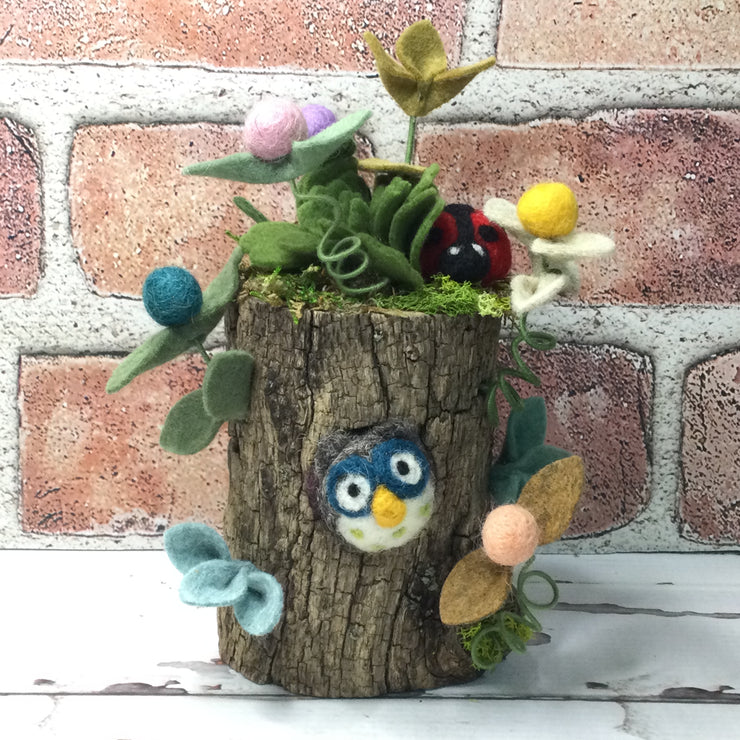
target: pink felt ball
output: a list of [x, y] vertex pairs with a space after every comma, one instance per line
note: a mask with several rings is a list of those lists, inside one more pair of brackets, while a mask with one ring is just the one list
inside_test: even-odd
[[291, 101], [277, 98], [270, 98], [259, 102], [252, 109], [245, 120], [243, 135], [247, 150], [258, 158], [269, 161], [278, 159], [290, 153], [294, 141], [306, 139], [308, 133], [306, 121], [299, 107]]
[[513, 566], [526, 561], [533, 555], [539, 541], [539, 529], [535, 518], [528, 510], [517, 504], [501, 505], [489, 513], [483, 525], [482, 532], [482, 545], [487, 556], [496, 563], [506, 566]]
[[308, 133], [308, 139], [326, 128], [336, 122], [336, 115], [328, 108], [319, 104], [306, 104], [301, 110], [307, 123]]

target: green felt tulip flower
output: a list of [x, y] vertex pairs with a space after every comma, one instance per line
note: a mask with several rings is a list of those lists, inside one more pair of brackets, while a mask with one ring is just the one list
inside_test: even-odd
[[430, 21], [424, 20], [413, 24], [403, 31], [396, 44], [395, 50], [398, 61], [394, 60], [383, 48], [377, 37], [370, 32], [365, 32], [364, 37], [374, 57], [381, 81], [389, 93], [407, 115], [414, 117], [424, 116], [453, 98], [479, 73], [495, 64], [495, 57], [490, 57], [470, 66], [448, 69], [447, 57], [439, 34]]

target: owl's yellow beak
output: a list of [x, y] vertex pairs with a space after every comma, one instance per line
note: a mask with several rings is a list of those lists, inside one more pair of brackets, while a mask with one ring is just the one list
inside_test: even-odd
[[387, 488], [382, 485], [375, 489], [371, 507], [372, 512], [378, 524], [382, 527], [390, 528], [399, 524], [406, 517], [406, 504]]

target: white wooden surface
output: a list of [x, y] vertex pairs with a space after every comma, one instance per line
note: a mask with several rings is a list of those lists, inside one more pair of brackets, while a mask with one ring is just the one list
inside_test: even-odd
[[494, 672], [470, 684], [410, 696], [371, 700], [316, 700], [290, 696], [277, 687], [254, 685], [218, 663], [215, 612], [183, 606], [176, 597], [180, 577], [161, 552], [0, 551], [3, 601], [0, 611], [0, 740], [59, 738], [102, 740], [273, 738], [487, 738], [740, 738], [740, 554], [540, 556], [537, 562], [561, 584], [561, 603], [556, 610], [540, 613], [544, 631], [524, 656], [513, 656]]

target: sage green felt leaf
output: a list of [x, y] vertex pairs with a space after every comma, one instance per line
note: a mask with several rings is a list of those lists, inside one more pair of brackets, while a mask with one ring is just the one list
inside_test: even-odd
[[257, 222], [268, 221], [267, 217], [263, 214], [249, 201], [241, 196], [233, 197], [233, 203], [250, 218]]
[[267, 161], [258, 158], [248, 152], [241, 152], [219, 159], [194, 164], [183, 168], [183, 174], [205, 176], [247, 183], [265, 184], [290, 181], [310, 172], [327, 160], [345, 144], [352, 140], [353, 136], [371, 115], [371, 111], [363, 110], [348, 115], [306, 140], [293, 142], [291, 153], [277, 160]]
[[367, 203], [359, 197], [354, 197], [350, 203], [347, 223], [350, 229], [354, 231], [362, 231], [366, 232], [370, 230], [370, 211]]
[[206, 412], [215, 419], [222, 421], [246, 419], [249, 410], [254, 359], [250, 353], [242, 350], [231, 350], [213, 355], [207, 367], [203, 384], [203, 402]]
[[195, 330], [194, 337], [203, 338], [209, 334], [218, 323], [227, 307], [236, 296], [239, 286], [239, 265], [243, 257], [243, 253], [240, 247], [235, 247], [225, 265], [203, 292], [203, 301], [201, 312], [194, 319], [192, 325]]
[[298, 225], [285, 222], [264, 222], [255, 224], [239, 240], [239, 245], [249, 256], [251, 265], [259, 270], [272, 271], [278, 268], [290, 271], [303, 269], [316, 261], [316, 252], [320, 240], [318, 235], [307, 230]]
[[217, 434], [223, 422], [215, 419], [207, 413], [204, 406], [202, 389], [198, 389], [181, 398], [170, 410], [164, 424], [160, 437], [160, 446], [166, 451], [182, 455], [194, 454], [207, 447]]

